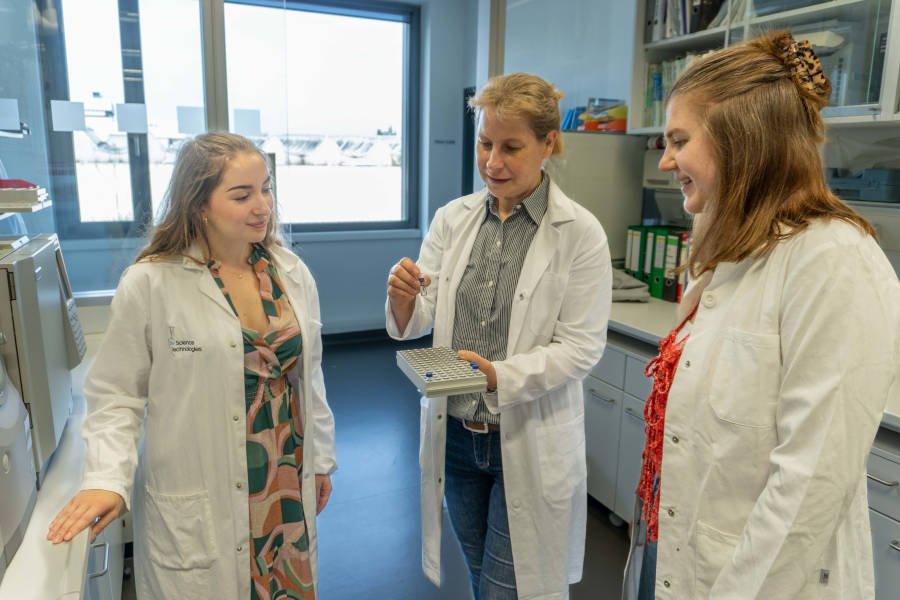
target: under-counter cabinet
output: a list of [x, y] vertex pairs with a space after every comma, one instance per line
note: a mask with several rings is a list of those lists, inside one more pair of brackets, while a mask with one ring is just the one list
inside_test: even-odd
[[876, 583], [876, 600], [896, 600], [900, 591], [900, 433], [882, 427], [878, 432], [867, 463], [868, 489]]
[[124, 562], [124, 553], [123, 532], [124, 524], [122, 519], [116, 519], [107, 526], [90, 547], [88, 558], [86, 562], [85, 579], [82, 600], [121, 600]]

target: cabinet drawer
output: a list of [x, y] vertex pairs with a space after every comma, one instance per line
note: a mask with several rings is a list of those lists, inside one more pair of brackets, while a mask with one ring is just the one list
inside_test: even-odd
[[626, 355], [608, 344], [599, 363], [592, 370], [590, 374], [595, 377], [622, 390], [624, 384]]
[[586, 450], [587, 470], [587, 488], [590, 495], [609, 508], [614, 507], [619, 443], [620, 416], [623, 392], [607, 384], [592, 376], [587, 376], [584, 381]]
[[900, 520], [900, 464], [894, 462], [870, 452], [867, 463], [868, 487], [868, 502], [870, 507], [893, 519]]
[[624, 389], [626, 393], [636, 397], [645, 402], [651, 393], [653, 381], [648, 377], [644, 374], [649, 359], [640, 360], [631, 356], [626, 357], [625, 372], [625, 380]]
[[897, 590], [900, 590], [900, 522], [889, 518], [873, 510], [870, 510], [870, 522], [872, 531], [873, 556], [875, 575], [875, 584], [876, 600], [897, 600]]
[[616, 487], [616, 503], [613, 511], [625, 521], [632, 521], [636, 489], [639, 481], [645, 437], [645, 422], [643, 418], [643, 403], [640, 399], [632, 397], [626, 394], [623, 400], [623, 407], [621, 420], [617, 480]]

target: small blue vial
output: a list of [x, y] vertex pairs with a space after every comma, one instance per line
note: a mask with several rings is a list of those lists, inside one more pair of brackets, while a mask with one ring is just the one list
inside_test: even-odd
[[420, 292], [422, 296], [427, 296], [427, 289], [425, 285], [424, 286], [425, 278], [420, 276], [419, 281], [421, 285], [420, 286]]
[[431, 378], [433, 375], [433, 373], [431, 372], [426, 372], [425, 375], [426, 378]]
[[469, 362], [470, 365], [473, 370], [478, 370], [479, 368], [477, 363], [475, 362]]

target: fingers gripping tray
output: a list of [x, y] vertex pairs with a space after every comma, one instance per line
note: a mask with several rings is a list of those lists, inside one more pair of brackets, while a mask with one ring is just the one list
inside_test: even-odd
[[455, 350], [445, 347], [435, 347], [397, 351], [397, 365], [422, 394], [429, 398], [448, 395], [483, 392], [487, 390], [487, 378], [474, 364], [459, 358]]

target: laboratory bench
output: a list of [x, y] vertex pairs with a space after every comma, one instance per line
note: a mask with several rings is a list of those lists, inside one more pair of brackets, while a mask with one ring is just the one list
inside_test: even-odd
[[86, 409], [81, 387], [102, 335], [86, 335], [87, 353], [80, 365], [72, 371], [73, 402], [70, 414], [59, 444], [50, 461], [21, 544], [0, 582], [0, 598], [22, 600], [121, 600], [124, 553], [124, 520], [118, 519], [108, 525], [94, 543], [90, 542], [89, 528], [84, 530], [67, 543], [54, 545], [46, 539], [49, 523], [79, 489], [85, 457], [85, 445], [80, 431]]
[[[610, 517], [615, 523], [631, 521], [645, 438], [644, 404], [652, 388], [652, 380], [644, 375], [645, 366], [657, 353], [659, 341], [677, 325], [677, 304], [651, 298], [648, 303], [612, 302], [606, 349], [602, 358], [584, 381], [588, 493], [611, 510]], [[876, 600], [896, 599], [896, 590], [900, 589], [900, 415], [885, 413], [867, 462], [868, 490], [876, 579]]]

